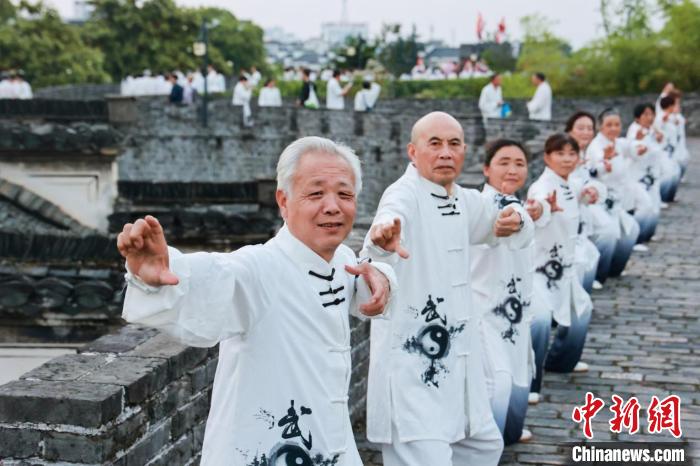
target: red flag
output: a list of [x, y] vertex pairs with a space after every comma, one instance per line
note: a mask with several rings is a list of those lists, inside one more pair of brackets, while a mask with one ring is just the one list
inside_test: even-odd
[[503, 16], [502, 18], [498, 25], [498, 28], [495, 35], [495, 41], [496, 43], [500, 43], [505, 35], [506, 28], [505, 19]]
[[477, 33], [478, 40], [482, 40], [482, 37], [485, 26], [485, 22], [481, 13], [480, 11], [478, 14], [476, 26], [476, 35]]

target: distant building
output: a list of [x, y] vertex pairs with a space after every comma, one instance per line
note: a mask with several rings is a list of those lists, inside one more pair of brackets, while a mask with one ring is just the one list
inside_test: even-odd
[[366, 40], [369, 39], [369, 25], [365, 23], [335, 22], [322, 23], [321, 39], [330, 46], [343, 45], [348, 37], [361, 37]]
[[424, 59], [426, 66], [431, 67], [439, 67], [446, 63], [460, 62], [460, 49], [455, 47], [436, 47], [426, 51]]

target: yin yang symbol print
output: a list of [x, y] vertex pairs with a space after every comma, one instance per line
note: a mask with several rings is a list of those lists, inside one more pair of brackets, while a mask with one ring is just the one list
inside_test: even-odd
[[448, 326], [447, 315], [440, 312], [439, 305], [445, 302], [444, 298], [429, 294], [425, 306], [419, 311], [414, 308], [410, 308], [416, 319], [423, 320], [425, 323], [415, 335], [411, 336], [404, 341], [402, 347], [406, 352], [418, 355], [426, 366], [420, 375], [422, 382], [429, 386], [439, 388], [441, 378], [445, 377], [449, 370], [445, 363], [445, 359], [449, 353], [452, 339], [465, 329], [464, 323], [457, 327], [453, 325]]
[[505, 341], [509, 341], [514, 345], [516, 342], [514, 337], [518, 335], [517, 325], [522, 321], [524, 310], [531, 303], [523, 300], [522, 293], [518, 286], [522, 279], [518, 277], [512, 276], [511, 280], [506, 285], [507, 296], [491, 311], [497, 316], [502, 317], [508, 327], [507, 329], [501, 332], [501, 336]]
[[547, 280], [547, 285], [548, 289], [558, 289], [558, 282], [563, 278], [565, 269], [571, 267], [571, 264], [564, 264], [564, 260], [561, 254], [562, 245], [558, 244], [554, 244], [554, 245], [549, 252], [550, 259], [544, 264], [536, 269], [536, 272], [543, 274]]

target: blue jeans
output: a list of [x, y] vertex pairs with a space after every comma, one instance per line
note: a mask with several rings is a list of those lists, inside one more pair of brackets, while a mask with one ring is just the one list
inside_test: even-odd
[[525, 418], [527, 413], [529, 388], [512, 385], [511, 393], [503, 436], [505, 445], [510, 445], [518, 442], [523, 432]]
[[626, 234], [621, 231], [621, 236], [617, 241], [609, 269], [609, 276], [614, 277], [620, 276], [626, 265], [630, 257], [633, 248], [639, 235], [639, 226], [636, 221], [631, 231]]
[[600, 254], [598, 265], [596, 272], [595, 277], [600, 283], [604, 283], [609, 276], [609, 272], [617, 241], [613, 235], [596, 235], [591, 238], [598, 250]]
[[545, 366], [546, 370], [554, 372], [566, 373], [571, 372], [579, 361], [583, 350], [592, 312], [587, 310], [582, 315], [578, 316], [576, 312], [572, 312], [571, 321], [571, 325], [567, 327], [561, 325], [557, 327], [553, 340], [546, 357]]
[[549, 343], [552, 320], [552, 314], [550, 310], [543, 311], [534, 309], [535, 313], [531, 326], [531, 335], [533, 348], [535, 356], [536, 371], [532, 382], [530, 391], [539, 393], [541, 391], [544, 367], [544, 363]]
[[648, 242], [655, 233], [658, 224], [659, 218], [659, 214], [650, 214], [646, 215], [635, 215], [635, 219], [638, 223], [640, 227], [640, 232], [638, 237], [637, 242], [638, 243]]

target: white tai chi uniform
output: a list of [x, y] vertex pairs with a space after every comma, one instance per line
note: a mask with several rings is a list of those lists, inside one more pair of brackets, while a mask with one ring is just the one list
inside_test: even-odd
[[551, 120], [552, 93], [552, 89], [547, 81], [543, 81], [538, 86], [532, 99], [526, 103], [529, 113], [529, 118], [533, 120], [540, 120], [547, 121]]
[[[607, 189], [606, 207], [613, 217], [617, 218], [620, 229], [621, 237], [636, 236], [634, 231], [639, 229], [633, 217], [627, 212], [634, 209], [638, 193], [642, 189], [632, 178], [630, 174], [630, 164], [628, 152], [631, 148], [626, 138], [618, 138], [614, 141], [608, 140], [602, 133], [598, 133], [588, 146], [586, 152], [588, 166], [595, 174], [595, 179], [603, 183]], [[613, 169], [609, 172], [604, 168], [604, 149], [611, 144], [615, 145], [616, 156], [609, 160]]]
[[[205, 253], [183, 254], [169, 247], [169, 268], [181, 279], [177, 286], [149, 287], [129, 273], [123, 316], [125, 320], [160, 328], [185, 343], [196, 346], [212, 346], [220, 342], [219, 359], [203, 446], [201, 464], [212, 466], [275, 464], [313, 465], [316, 457], [333, 465], [362, 466], [355, 443], [348, 413], [348, 389], [351, 372], [349, 312], [358, 315], [358, 301], [366, 301], [370, 294], [363, 281], [346, 272], [344, 266], [358, 264], [354, 253], [344, 245], [339, 246], [329, 263], [293, 236], [285, 225], [275, 237], [263, 245], [248, 246], [231, 253]], [[394, 293], [396, 284], [393, 272], [385, 263], [377, 266], [387, 277]]]
[[326, 106], [328, 109], [339, 110], [343, 110], [345, 104], [344, 97], [342, 93], [342, 89], [338, 79], [332, 78], [327, 82], [326, 93]]
[[[504, 244], [494, 245], [483, 244], [471, 246], [471, 274], [472, 302], [479, 316], [486, 379], [495, 419], [500, 431], [504, 430], [512, 386], [529, 388], [534, 370], [534, 355], [532, 351], [530, 332], [531, 315], [530, 307], [533, 297], [532, 281], [534, 273], [534, 242], [524, 248], [512, 249]], [[510, 204], [521, 204], [516, 197], [504, 195], [487, 183], [482, 190], [482, 198], [502, 208]]]
[[[630, 155], [630, 176], [640, 184], [647, 193], [651, 206], [645, 214], [658, 217], [661, 203], [660, 190], [661, 166], [661, 158], [665, 156], [663, 149], [656, 139], [653, 131], [649, 128], [644, 128], [638, 122], [634, 122], [628, 127], [627, 138], [631, 146]], [[638, 150], [643, 146], [648, 150], [643, 154], [638, 156]], [[637, 139], [637, 133], [641, 131], [645, 136], [641, 139]]]
[[250, 100], [252, 96], [252, 90], [245, 85], [243, 81], [239, 81], [234, 87], [233, 91], [232, 102], [233, 105], [238, 106], [238, 105], [242, 106], [244, 124], [248, 124], [251, 118], [252, 114], [250, 104]]
[[491, 118], [501, 118], [501, 111], [503, 99], [502, 98], [502, 90], [501, 86], [495, 87], [492, 83], [488, 83], [481, 91], [478, 105], [483, 117], [486, 119]]
[[531, 185], [528, 191], [528, 197], [545, 204], [547, 196], [556, 190], [558, 205], [563, 211], [552, 212], [548, 222], [538, 222], [535, 237], [535, 276], [534, 281], [539, 282], [547, 289], [553, 312], [553, 317], [560, 325], [567, 326], [571, 324], [572, 313], [579, 315], [592, 309], [592, 304], [589, 296], [582, 287], [576, 276], [575, 269], [576, 248], [580, 218], [580, 203], [581, 187], [573, 180], [564, 180], [547, 166], [540, 178]]
[[278, 107], [282, 106], [282, 101], [281, 94], [279, 88], [275, 87], [270, 88], [268, 87], [263, 87], [260, 91], [258, 99], [258, 106], [263, 107], [268, 106]]
[[513, 206], [523, 217], [523, 229], [517, 234], [497, 240], [491, 230], [500, 210], [495, 204], [484, 200], [479, 192], [454, 185], [452, 193], [422, 177], [411, 163], [405, 174], [385, 191], [380, 201], [373, 224], [383, 224], [399, 218], [402, 226], [401, 239], [411, 258], [404, 260], [373, 245], [367, 235], [365, 249], [375, 262], [384, 261], [393, 264], [401, 290], [389, 319], [372, 321], [367, 410], [367, 434], [371, 441], [383, 443], [384, 466], [403, 466], [496, 465], [502, 450], [502, 440], [489, 406], [482, 361], [477, 311], [471, 303], [469, 245], [497, 241], [523, 248], [532, 240], [533, 222], [520, 206]]

